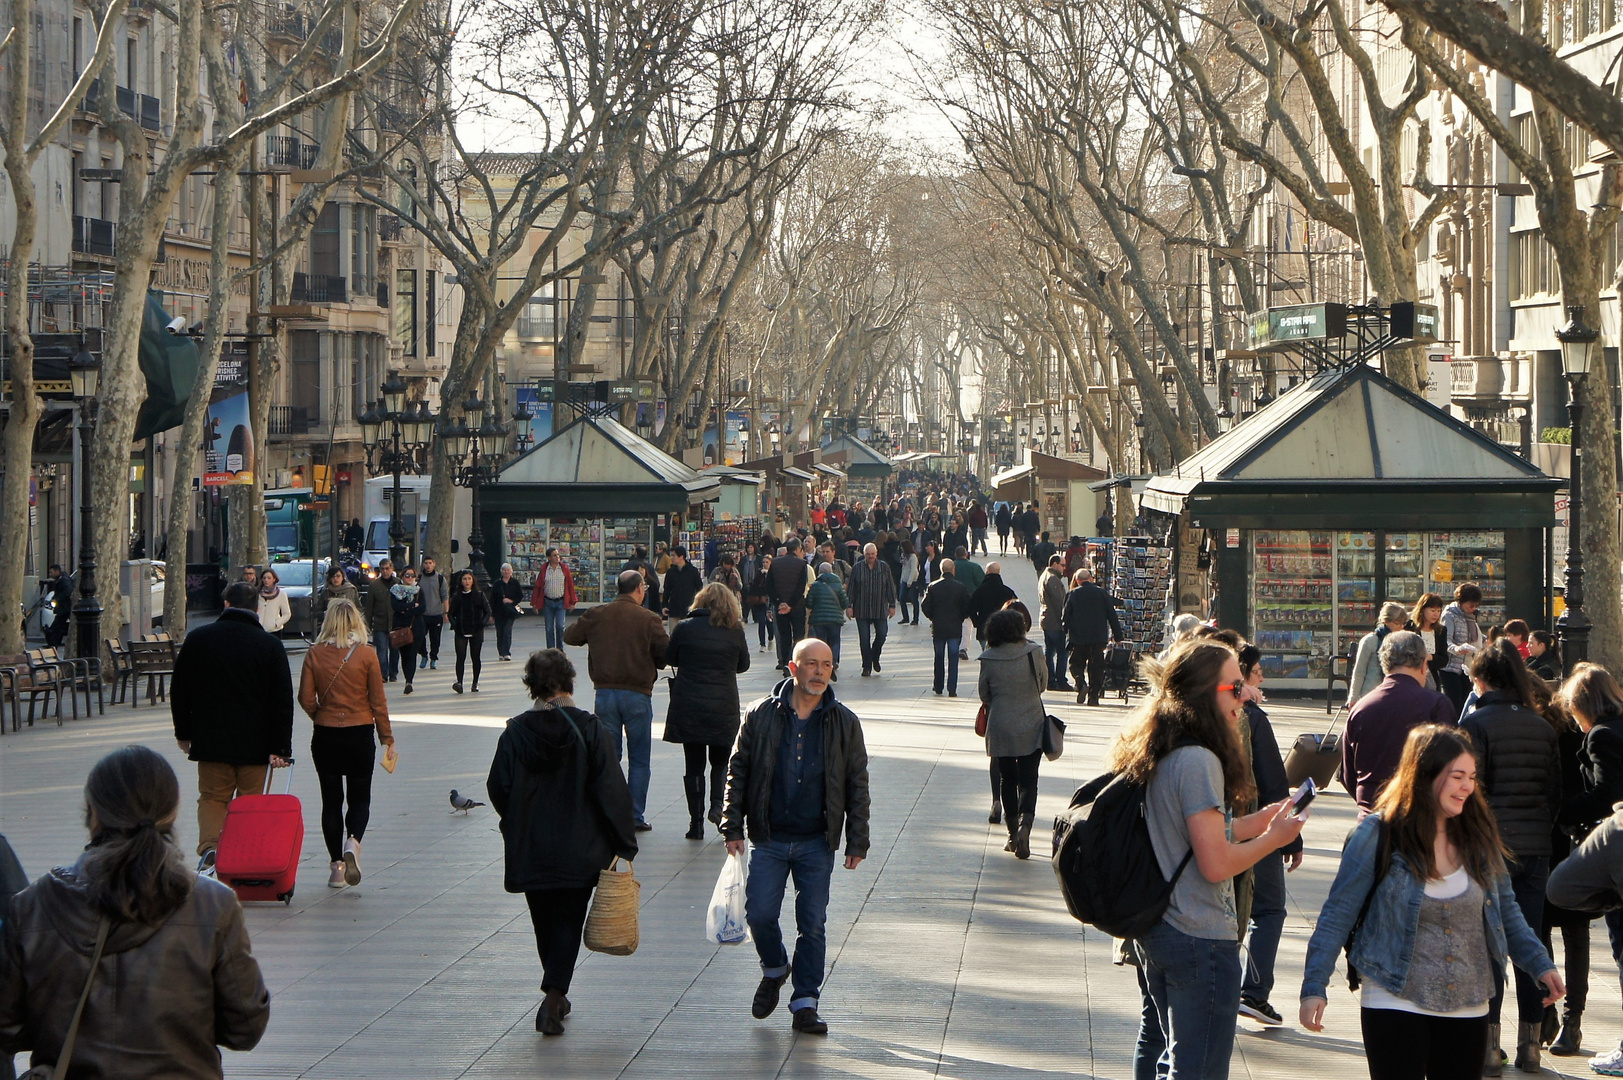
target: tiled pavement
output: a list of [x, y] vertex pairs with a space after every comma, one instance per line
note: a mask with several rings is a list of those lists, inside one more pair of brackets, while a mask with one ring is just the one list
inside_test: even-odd
[[[836, 692], [862, 716], [872, 760], [872, 851], [858, 871], [835, 870], [823, 1010], [833, 1029], [826, 1039], [793, 1034], [784, 1011], [761, 1023], [747, 1013], [758, 972], [751, 947], [718, 948], [703, 941], [704, 910], [723, 856], [719, 840], [686, 841], [680, 753], [656, 740], [650, 810], [654, 823], [635, 865], [642, 888], [642, 947], [629, 959], [582, 953], [566, 1037], [544, 1040], [533, 1031], [540, 969], [522, 899], [502, 891], [501, 845], [495, 816], [485, 807], [465, 816], [449, 813], [448, 789], [480, 795], [499, 728], [524, 705], [517, 664], [489, 664], [481, 695], [451, 695], [449, 664], [419, 675], [417, 695], [391, 694], [402, 759], [396, 775], [378, 774], [359, 888], [327, 890], [314, 773], [301, 762], [293, 779], [309, 821], [299, 888], [292, 905], [249, 905], [248, 926], [274, 1000], [270, 1031], [253, 1053], [224, 1055], [230, 1077], [582, 1077], [946, 1077], [981, 1080], [1053, 1077], [1129, 1078], [1139, 999], [1131, 972], [1113, 965], [1112, 943], [1067, 917], [1043, 854], [1022, 864], [1003, 852], [1004, 834], [987, 823], [987, 759], [971, 729], [976, 663], [966, 663], [957, 701], [931, 694], [927, 629], [893, 628], [882, 677], [858, 678], [854, 627], [846, 633], [847, 671]], [[119, 706], [97, 720], [44, 725], [0, 739], [0, 825], [31, 873], [71, 859], [83, 842], [79, 789], [89, 764], [110, 748], [141, 741], [165, 751], [179, 770], [188, 802], [194, 776], [170, 738], [166, 710]], [[1291, 1023], [1271, 1031], [1241, 1021], [1232, 1075], [1237, 1077], [1364, 1076], [1355, 999], [1337, 983], [1324, 1035], [1308, 1034], [1293, 1023], [1303, 952], [1353, 814], [1340, 789], [1315, 803], [1305, 866], [1288, 880], [1291, 904], [1273, 1000]], [[1098, 763], [1125, 713], [1119, 705], [1085, 710], [1050, 694], [1055, 711], [1071, 722], [1065, 758], [1043, 766], [1038, 822], [1049, 820]], [[1595, 984], [1585, 1030], [1589, 1047], [1615, 1045], [1620, 1033], [1617, 986], [1602, 932], [1594, 945]], [[1278, 702], [1270, 707], [1282, 741], [1324, 722], [1323, 708]], [[1010, 558], [1006, 577], [1034, 609], [1036, 588], [1029, 563]], [[758, 697], [775, 679], [770, 657], [757, 653], [743, 692]], [[539, 619], [520, 623], [517, 656], [542, 640]], [[1566, 1061], [1567, 1075], [1590, 1076], [1586, 1057]], [[307, 746], [309, 723], [300, 715], [295, 749]]]

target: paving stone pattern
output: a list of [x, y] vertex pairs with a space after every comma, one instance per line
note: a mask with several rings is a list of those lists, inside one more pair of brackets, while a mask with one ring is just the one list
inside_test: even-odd
[[[301, 760], [292, 780], [308, 817], [303, 863], [293, 904], [248, 904], [247, 923], [274, 1002], [270, 1030], [255, 1052], [224, 1054], [229, 1078], [661, 1078], [692, 1076], [919, 1078], [1130, 1077], [1140, 998], [1131, 971], [1115, 965], [1113, 942], [1069, 919], [1055, 888], [1044, 827], [1082, 781], [1098, 772], [1104, 749], [1127, 713], [1118, 703], [1088, 710], [1055, 693], [1049, 703], [1070, 725], [1064, 759], [1043, 765], [1034, 858], [1023, 864], [1001, 850], [1007, 835], [985, 821], [990, 799], [987, 758], [972, 729], [977, 663], [964, 663], [958, 700], [932, 695], [928, 628], [892, 627], [882, 676], [860, 679], [855, 625], [846, 628], [844, 672], [835, 692], [862, 717], [872, 760], [872, 851], [856, 872], [836, 868], [828, 928], [830, 968], [822, 998], [829, 1036], [796, 1036], [785, 1009], [763, 1022], [748, 1013], [759, 971], [751, 946], [718, 948], [704, 941], [704, 910], [724, 855], [719, 837], [687, 841], [679, 748], [656, 739], [647, 833], [634, 867], [641, 884], [641, 948], [628, 959], [582, 953], [565, 1037], [544, 1039], [533, 1031], [540, 971], [523, 898], [503, 892], [500, 832], [489, 808], [452, 815], [446, 797], [452, 787], [479, 798], [500, 727], [525, 706], [518, 663], [487, 663], [480, 695], [452, 695], [449, 651], [439, 670], [419, 673], [412, 698], [389, 686], [402, 761], [395, 776], [378, 771], [359, 887], [329, 891], [314, 772]], [[95, 720], [48, 722], [0, 740], [0, 826], [31, 873], [72, 860], [83, 843], [81, 781], [99, 754], [134, 741], [165, 751], [181, 775], [185, 848], [195, 844], [195, 772], [173, 744], [166, 710], [124, 705]], [[1337, 976], [1325, 1034], [1311, 1035], [1294, 1024], [1304, 948], [1354, 814], [1339, 787], [1316, 801], [1304, 868], [1289, 877], [1290, 906], [1273, 1000], [1289, 1023], [1271, 1031], [1241, 1020], [1232, 1073], [1236, 1077], [1365, 1076], [1355, 1000]], [[1585, 1057], [1544, 1062], [1589, 1077], [1587, 1050], [1615, 1046], [1620, 1034], [1617, 985], [1603, 930], [1596, 928]], [[1269, 706], [1282, 742], [1325, 723], [1322, 705], [1278, 702]], [[1029, 562], [1009, 557], [1004, 574], [1035, 612], [1037, 587]], [[769, 652], [740, 680], [746, 699], [763, 695], [777, 678]], [[544, 642], [540, 619], [526, 618], [516, 628], [516, 657]], [[590, 706], [584, 650], [570, 650], [582, 675], [577, 699]], [[310, 721], [298, 716], [295, 752], [307, 752]], [[663, 681], [655, 697], [656, 722], [666, 710]]]

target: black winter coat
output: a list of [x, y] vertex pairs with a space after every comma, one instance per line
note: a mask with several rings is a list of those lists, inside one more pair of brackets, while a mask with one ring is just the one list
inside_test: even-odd
[[1471, 736], [1479, 763], [1479, 779], [1504, 841], [1514, 854], [1523, 858], [1548, 857], [1551, 853], [1550, 830], [1561, 802], [1561, 772], [1557, 733], [1538, 712], [1516, 702], [1508, 693], [1495, 690], [1482, 696], [1477, 707], [1461, 721], [1460, 727]]
[[500, 738], [486, 784], [489, 801], [499, 816], [505, 854], [504, 887], [511, 892], [596, 886], [600, 871], [609, 867], [616, 856], [630, 860], [638, 853], [631, 796], [608, 731], [595, 716], [571, 705], [538, 707], [509, 720]]
[[670, 682], [670, 698], [663, 740], [668, 742], [732, 746], [740, 725], [740, 701], [737, 676], [750, 668], [750, 650], [743, 629], [712, 626], [707, 608], [695, 609], [674, 627], [665, 654], [666, 663], [677, 670]]
[[1122, 640], [1122, 634], [1113, 599], [1108, 592], [1096, 584], [1089, 582], [1071, 590], [1067, 595], [1062, 617], [1062, 622], [1068, 636], [1068, 644], [1072, 646], [1104, 643], [1111, 639]]
[[682, 618], [687, 615], [698, 592], [703, 588], [704, 581], [699, 569], [690, 562], [679, 568], [673, 564], [665, 576], [663, 599], [663, 608], [671, 618]]
[[978, 631], [983, 631], [987, 619], [1009, 601], [1017, 598], [1015, 591], [1007, 586], [1001, 575], [989, 573], [972, 594], [971, 620]]
[[[1259, 805], [1267, 805], [1287, 797], [1291, 793], [1276, 735], [1266, 712], [1255, 702], [1245, 702], [1244, 709], [1250, 730], [1250, 737], [1253, 775], [1257, 788], [1257, 801]], [[1303, 840], [1299, 836], [1279, 850], [1282, 855], [1294, 855], [1303, 849]]]
[[971, 615], [972, 595], [969, 589], [953, 575], [944, 574], [929, 585], [924, 594], [921, 605], [922, 614], [932, 622], [932, 638], [946, 640], [958, 638], [962, 635], [962, 622]]
[[410, 627], [413, 631], [415, 642], [421, 642], [426, 634], [424, 615], [425, 604], [421, 589], [409, 599], [391, 595], [391, 605], [393, 612], [391, 631]]
[[288, 655], [277, 638], [264, 630], [254, 613], [227, 608], [214, 623], [191, 630], [178, 653], [169, 696], [175, 739], [190, 743], [189, 760], [242, 765], [265, 765], [272, 754], [291, 759], [294, 697]]
[[453, 633], [466, 637], [482, 637], [484, 629], [491, 616], [490, 602], [486, 594], [476, 588], [471, 592], [453, 592], [448, 603], [447, 617]]
[[1611, 815], [1613, 804], [1623, 800], [1623, 717], [1610, 716], [1599, 719], [1585, 735], [1578, 753], [1578, 761], [1584, 784], [1583, 791], [1567, 794], [1557, 819], [1575, 839], [1587, 834], [1594, 826]]

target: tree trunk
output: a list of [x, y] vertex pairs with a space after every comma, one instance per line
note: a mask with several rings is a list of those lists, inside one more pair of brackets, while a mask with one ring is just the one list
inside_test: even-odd
[[[37, 230], [37, 207], [26, 158], [7, 154], [6, 169], [14, 202], [15, 224], [11, 247], [12, 258], [6, 273], [3, 324], [10, 346], [11, 407], [4, 430], [3, 460], [0, 464], [0, 551], [11, 553], [0, 565], [0, 654], [19, 654], [25, 647], [24, 623], [19, 617], [23, 602], [25, 559], [29, 537], [29, 498], [33, 445], [42, 405], [34, 390], [33, 367], [34, 348], [27, 320], [28, 268]], [[26, 35], [13, 59], [20, 62], [26, 79], [28, 46]], [[26, 11], [19, 30], [30, 24]]]
[[201, 447], [203, 429], [228, 321], [228, 306], [231, 275], [227, 259], [227, 243], [236, 195], [238, 158], [226, 163], [215, 178], [211, 241], [210, 295], [203, 344], [196, 381], [186, 407], [176, 449], [166, 527], [166, 546], [172, 565], [179, 564], [182, 574], [170, 573], [170, 586], [165, 591], [163, 618], [165, 628], [177, 641], [186, 635], [187, 598], [184, 586], [184, 565], [189, 559], [188, 536], [195, 505], [189, 482]]

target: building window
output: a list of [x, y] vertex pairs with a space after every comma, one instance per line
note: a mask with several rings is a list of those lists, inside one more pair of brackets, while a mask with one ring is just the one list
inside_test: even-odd
[[418, 353], [417, 269], [398, 269], [396, 275], [394, 305], [394, 335], [405, 356], [416, 357]]
[[339, 204], [329, 202], [324, 207], [312, 231], [310, 241], [310, 253], [311, 275], [332, 278], [340, 277], [341, 272], [339, 245], [340, 241]]
[[356, 204], [349, 207], [351, 218], [351, 292], [356, 295], [369, 296], [376, 292], [377, 211], [375, 207]]
[[132, 36], [127, 39], [126, 46], [126, 87], [132, 90], [137, 90], [138, 60], [138, 39]]
[[436, 327], [438, 319], [436, 300], [436, 271], [427, 270], [425, 280], [425, 318], [426, 356], [431, 357], [436, 356]]
[[[296, 410], [303, 409], [311, 425], [319, 424], [322, 414], [321, 403], [321, 332], [301, 330], [292, 332], [290, 376], [291, 384], [290, 402]], [[301, 431], [305, 429], [292, 428]]]
[[1512, 299], [1517, 300], [1556, 293], [1560, 288], [1560, 276], [1552, 250], [1538, 229], [1513, 234], [1513, 252], [1515, 263], [1513, 270], [1514, 294]]

